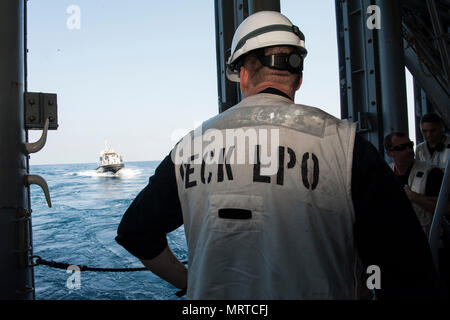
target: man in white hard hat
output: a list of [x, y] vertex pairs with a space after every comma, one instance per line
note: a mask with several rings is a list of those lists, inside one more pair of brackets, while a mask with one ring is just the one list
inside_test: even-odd
[[416, 156], [418, 160], [424, 161], [432, 165], [435, 165], [445, 170], [446, 165], [450, 158], [450, 137], [444, 134], [444, 124], [441, 118], [436, 113], [428, 113], [421, 118], [420, 126], [422, 134], [425, 140], [425, 141], [418, 145], [416, 151]]
[[[335, 118], [316, 108], [293, 104], [294, 94], [302, 82], [303, 61], [306, 55], [304, 36], [286, 17], [277, 12], [262, 11], [249, 16], [237, 29], [233, 39], [227, 74], [230, 80], [239, 81], [244, 99], [237, 105], [211, 119], [182, 139], [156, 170], [147, 187], [138, 195], [122, 218], [116, 240], [145, 264], [152, 271], [178, 288], [186, 288], [188, 299], [360, 299], [371, 289], [376, 289], [377, 298], [433, 297], [436, 293], [436, 277], [428, 244], [408, 199], [387, 165], [371, 144], [355, 136], [356, 125]], [[183, 224], [185, 229], [188, 252], [188, 271], [167, 246], [166, 234]], [[366, 286], [367, 267], [375, 265], [380, 270], [382, 282]]]

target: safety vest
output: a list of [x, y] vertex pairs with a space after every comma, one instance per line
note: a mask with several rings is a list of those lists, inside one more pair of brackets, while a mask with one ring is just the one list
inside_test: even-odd
[[[414, 160], [414, 163], [408, 178], [408, 185], [412, 191], [420, 194], [425, 195], [426, 189], [426, 184], [429, 172], [436, 167], [430, 165], [424, 161]], [[421, 225], [424, 232], [428, 238], [431, 225], [433, 217], [433, 213], [427, 211], [420, 206], [413, 202], [411, 202], [412, 206]], [[394, 172], [394, 163], [391, 163], [391, 168]]]
[[[181, 203], [188, 250], [188, 299], [353, 299], [359, 297], [360, 275], [359, 261], [354, 241], [354, 214], [351, 193], [351, 171], [356, 126], [350, 122], [337, 119], [317, 108], [293, 104], [291, 100], [275, 95], [263, 93], [246, 98], [237, 105], [209, 120], [185, 137], [172, 151], [172, 156], [179, 155], [178, 161], [174, 159], [179, 198]], [[213, 149], [208, 146], [227, 136], [222, 148], [218, 143]], [[244, 136], [248, 138], [246, 144], [238, 143]], [[210, 161], [215, 155], [218, 162]]]
[[439, 152], [435, 151], [432, 157], [428, 149], [426, 142], [423, 142], [416, 147], [416, 158], [421, 161], [424, 161], [430, 164], [442, 168], [440, 169], [445, 169], [446, 165], [450, 158], [450, 137], [445, 135], [443, 150]]

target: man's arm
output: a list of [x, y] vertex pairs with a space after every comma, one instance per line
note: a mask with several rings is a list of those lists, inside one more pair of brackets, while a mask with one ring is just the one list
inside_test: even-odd
[[433, 197], [417, 193], [411, 190], [409, 186], [405, 185], [404, 190], [407, 195], [407, 196], [411, 202], [415, 203], [421, 207], [425, 210], [433, 214], [434, 213], [437, 202], [437, 197]]
[[155, 171], [154, 175], [149, 179], [149, 184], [139, 193], [125, 213], [118, 228], [116, 241], [132, 254], [141, 260], [148, 269], [178, 288], [185, 288], [187, 280], [187, 268], [177, 259], [169, 248], [167, 242], [166, 234], [174, 230], [183, 224], [181, 205], [178, 196], [174, 165], [169, 154], [160, 164]]
[[[407, 186], [405, 186], [405, 191], [409, 199], [420, 206], [424, 209], [434, 214], [438, 199], [444, 174], [443, 175], [443, 171], [438, 168], [432, 168], [428, 174], [426, 183], [425, 194], [421, 194], [414, 192]], [[450, 212], [450, 198], [447, 206], [446, 213]]]
[[173, 285], [179, 289], [183, 289], [187, 287], [187, 269], [174, 255], [168, 246], [167, 245], [163, 251], [160, 254], [154, 258], [149, 260], [141, 260], [144, 265], [152, 272]]

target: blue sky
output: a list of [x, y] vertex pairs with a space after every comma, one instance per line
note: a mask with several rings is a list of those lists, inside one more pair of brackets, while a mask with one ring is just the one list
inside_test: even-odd
[[[128, 161], [161, 160], [168, 154], [175, 142], [172, 137], [175, 132], [188, 131], [218, 112], [215, 35], [214, 0], [188, 1], [182, 0], [160, 1], [136, 0], [129, 2], [121, 0], [30, 0], [28, 4], [28, 91], [58, 93], [59, 130], [49, 132], [46, 148], [31, 156], [31, 164], [81, 163], [96, 162], [105, 140]], [[296, 95], [296, 102], [316, 106], [339, 118], [339, 83], [334, 0], [309, 1], [281, 0], [281, 12], [290, 18], [305, 34], [308, 53], [305, 64], [303, 85]], [[72, 16], [65, 11], [72, 5], [76, 5], [80, 10], [80, 29], [69, 29], [66, 21]], [[31, 131], [30, 141], [36, 140], [40, 136], [40, 131]]]

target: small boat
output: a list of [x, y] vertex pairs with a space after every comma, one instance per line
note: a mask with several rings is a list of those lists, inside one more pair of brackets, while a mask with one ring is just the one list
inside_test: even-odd
[[112, 149], [108, 148], [106, 141], [105, 143], [105, 149], [101, 151], [99, 161], [98, 167], [96, 170], [99, 172], [110, 172], [115, 173], [117, 172], [124, 167], [123, 158], [117, 153]]

